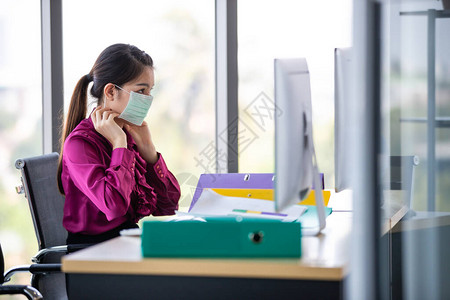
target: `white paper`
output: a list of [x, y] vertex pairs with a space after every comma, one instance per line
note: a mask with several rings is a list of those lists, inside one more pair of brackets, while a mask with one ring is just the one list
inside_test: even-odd
[[306, 209], [306, 207], [298, 205], [294, 205], [278, 213], [287, 215], [285, 216], [280, 216], [255, 213], [247, 213], [232, 211], [235, 210], [242, 210], [258, 212], [276, 213], [273, 201], [259, 199], [239, 197], [230, 197], [221, 195], [210, 189], [204, 189], [201, 195], [189, 213], [193, 215], [238, 215], [257, 218], [278, 219], [287, 222], [292, 222], [298, 219], [303, 214]]
[[185, 212], [175, 211], [176, 215], [169, 218], [165, 221], [171, 222], [190, 221], [195, 221], [206, 222], [206, 220], [204, 218], [193, 215]]

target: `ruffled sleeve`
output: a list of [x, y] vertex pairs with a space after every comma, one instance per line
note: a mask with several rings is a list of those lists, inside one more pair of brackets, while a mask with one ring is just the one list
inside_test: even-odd
[[165, 215], [173, 215], [178, 208], [178, 203], [181, 195], [180, 191], [180, 187], [177, 180], [173, 174], [169, 171], [165, 162], [161, 154], [158, 152], [158, 160], [153, 164], [147, 164], [147, 170], [146, 175], [147, 181], [151, 183], [157, 198], [156, 205], [156, 209], [152, 214], [156, 216]]

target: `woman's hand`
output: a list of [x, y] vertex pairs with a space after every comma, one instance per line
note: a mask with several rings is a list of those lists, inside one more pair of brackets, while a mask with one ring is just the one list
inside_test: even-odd
[[158, 159], [156, 149], [153, 143], [151, 138], [151, 134], [147, 123], [144, 121], [141, 126], [134, 125], [130, 123], [126, 123], [124, 126], [126, 130], [130, 133], [136, 143], [138, 150], [140, 154], [147, 162], [151, 163], [155, 163]]
[[106, 108], [97, 107], [91, 115], [92, 121], [96, 130], [112, 144], [113, 149], [118, 148], [127, 148], [127, 140], [126, 135], [122, 128], [118, 125], [114, 118], [118, 116], [119, 114], [110, 110]]

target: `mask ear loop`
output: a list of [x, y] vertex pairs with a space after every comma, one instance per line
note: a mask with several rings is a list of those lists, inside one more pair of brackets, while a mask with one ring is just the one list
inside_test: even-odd
[[123, 91], [129, 94], [130, 95], [132, 94], [121, 87], [115, 84], [113, 84], [114, 86]]
[[132, 94], [121, 87], [115, 84], [114, 85], [114, 86], [125, 92], [129, 94]]

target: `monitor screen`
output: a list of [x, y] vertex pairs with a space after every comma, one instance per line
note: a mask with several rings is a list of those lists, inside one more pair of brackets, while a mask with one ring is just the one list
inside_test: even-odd
[[335, 189], [337, 193], [350, 188], [350, 179], [349, 175], [350, 163], [349, 151], [350, 141], [349, 132], [350, 128], [349, 119], [349, 98], [350, 84], [351, 52], [351, 48], [336, 48], [335, 51], [335, 131]]
[[312, 174], [313, 170], [312, 159], [312, 154], [309, 147], [310, 137], [309, 133], [312, 121], [311, 98], [309, 73], [306, 60], [301, 58], [299, 59], [275, 59], [275, 100], [277, 108], [280, 112], [275, 117], [275, 170], [276, 176], [275, 180], [276, 208], [278, 211], [295, 204], [307, 196], [312, 184]]
[[275, 104], [278, 111], [275, 115], [275, 209], [279, 211], [296, 204], [307, 196], [313, 184], [317, 187], [316, 202], [319, 227], [315, 234], [325, 227], [325, 217], [322, 193], [322, 186], [318, 169], [316, 164], [312, 134], [312, 112], [310, 82], [310, 77], [306, 58], [295, 58], [293, 59], [275, 59], [274, 64], [275, 70]]

